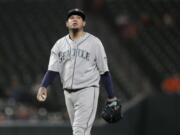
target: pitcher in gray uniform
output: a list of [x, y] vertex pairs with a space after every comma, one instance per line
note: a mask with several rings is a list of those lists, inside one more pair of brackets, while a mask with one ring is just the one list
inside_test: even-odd
[[73, 135], [89, 135], [95, 118], [97, 108], [99, 93], [99, 85], [100, 79], [104, 85], [107, 92], [109, 102], [115, 102], [117, 99], [114, 94], [113, 89], [111, 76], [108, 67], [106, 54], [103, 46], [100, 40], [96, 37], [91, 34], [84, 31], [84, 28], [86, 24], [86, 17], [83, 11], [79, 9], [73, 9], [68, 12], [67, 16], [66, 27], [68, 28], [69, 34], [59, 39], [52, 48], [49, 62], [48, 69], [42, 81], [41, 86], [38, 91], [37, 96], [38, 101], [42, 102], [46, 100], [47, 96], [47, 88], [52, 82], [56, 76], [60, 75], [62, 85], [64, 90], [65, 100], [66, 105], [73, 131]]

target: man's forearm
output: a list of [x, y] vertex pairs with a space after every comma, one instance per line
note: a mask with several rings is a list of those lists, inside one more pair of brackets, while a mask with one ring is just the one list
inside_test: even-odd
[[112, 80], [110, 72], [106, 72], [102, 75], [101, 76], [101, 81], [103, 84], [107, 92], [108, 96], [108, 98], [112, 98], [115, 97], [113, 90], [113, 87]]
[[47, 88], [54, 80], [58, 75], [59, 73], [58, 72], [50, 71], [48, 70], [45, 74], [43, 79], [41, 83], [41, 87], [43, 87]]

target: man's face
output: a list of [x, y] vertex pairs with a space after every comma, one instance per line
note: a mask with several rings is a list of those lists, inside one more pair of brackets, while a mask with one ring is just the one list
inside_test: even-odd
[[85, 21], [83, 21], [82, 17], [77, 15], [71, 15], [68, 19], [66, 23], [66, 25], [68, 29], [73, 30], [83, 29], [83, 28], [85, 25]]

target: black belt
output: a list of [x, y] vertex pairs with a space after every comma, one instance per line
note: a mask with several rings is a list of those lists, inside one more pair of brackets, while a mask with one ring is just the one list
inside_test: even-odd
[[[87, 87], [82, 88], [74, 89], [64, 88], [65, 92], [66, 91], [70, 93], [79, 91], [83, 89], [87, 88], [89, 87]], [[93, 86], [89, 86], [92, 87], [98, 87], [94, 85]]]
[[65, 88], [64, 90], [70, 93], [75, 92], [76, 92], [83, 89], [84, 88], [76, 89], [69, 89]]

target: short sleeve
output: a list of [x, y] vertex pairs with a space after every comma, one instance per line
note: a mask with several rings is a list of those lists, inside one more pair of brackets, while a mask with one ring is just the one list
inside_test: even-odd
[[107, 58], [104, 47], [103, 46], [100, 40], [98, 38], [97, 42], [96, 55], [96, 64], [98, 68], [100, 74], [104, 74], [106, 71], [110, 71], [109, 70], [107, 62]]
[[58, 50], [56, 46], [57, 43], [56, 43], [51, 50], [50, 58], [49, 59], [48, 70], [52, 71], [59, 72], [60, 64], [59, 66], [58, 53], [57, 54]]

